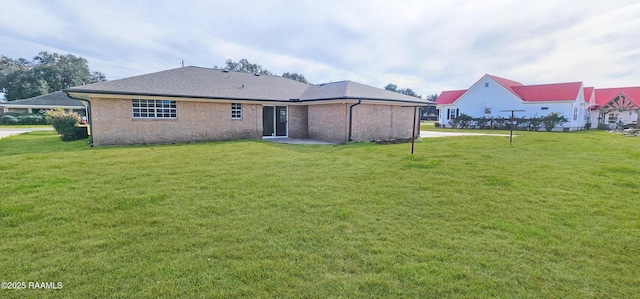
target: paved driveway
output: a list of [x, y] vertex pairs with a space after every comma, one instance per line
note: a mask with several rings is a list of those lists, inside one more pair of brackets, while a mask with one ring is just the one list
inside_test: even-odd
[[14, 135], [16, 135], [34, 131], [40, 131], [53, 130], [53, 128], [4, 128], [0, 127], [0, 139]]

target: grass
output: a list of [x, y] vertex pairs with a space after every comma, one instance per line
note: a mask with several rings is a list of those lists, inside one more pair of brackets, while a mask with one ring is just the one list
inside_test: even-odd
[[50, 125], [8, 125], [0, 124], [0, 131], [1, 129], [10, 128], [52, 128], [52, 126]]
[[174, 145], [89, 148], [84, 141], [63, 143], [49, 130], [0, 139], [0, 253], [0, 281], [48, 281], [64, 283], [62, 290], [0, 290], [2, 298], [115, 297], [392, 297], [527, 297], [636, 297], [640, 289], [640, 140], [598, 131], [567, 133], [520, 132], [512, 147], [504, 137], [464, 137], [424, 139], [416, 144], [416, 154], [411, 157], [409, 144], [379, 145], [366, 143], [332, 146], [272, 144], [263, 140]]

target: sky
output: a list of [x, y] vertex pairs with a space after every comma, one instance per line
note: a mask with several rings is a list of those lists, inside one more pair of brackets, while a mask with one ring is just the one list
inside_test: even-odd
[[401, 88], [409, 88], [424, 96], [454, 89], [467, 89], [486, 73], [528, 84], [537, 84], [582, 81], [586, 86], [605, 87], [640, 86], [640, 3], [635, 0], [562, 0], [512, 1], [508, 0], [464, 1], [397, 0], [249, 1], [238, 0], [180, 1], [152, 0], [56, 1], [0, 0], [0, 56], [31, 59], [43, 50], [87, 58], [91, 71], [104, 72], [108, 81], [175, 68], [181, 65], [206, 67], [223, 66], [226, 59], [237, 61], [244, 58], [278, 75], [288, 71], [303, 74], [312, 84], [349, 80], [383, 88], [391, 82]]

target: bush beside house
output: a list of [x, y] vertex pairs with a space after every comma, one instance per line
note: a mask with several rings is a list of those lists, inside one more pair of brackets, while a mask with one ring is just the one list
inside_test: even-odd
[[45, 113], [47, 120], [54, 128], [60, 137], [62, 141], [70, 141], [77, 140], [82, 138], [86, 138], [86, 134], [79, 134], [79, 130], [86, 130], [86, 128], [80, 128], [77, 126], [80, 122], [80, 115], [74, 112], [72, 113], [67, 112], [63, 109], [57, 108], [53, 110], [47, 110]]

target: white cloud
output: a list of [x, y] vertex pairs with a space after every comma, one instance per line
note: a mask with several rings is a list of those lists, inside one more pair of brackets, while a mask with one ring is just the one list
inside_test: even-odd
[[178, 67], [181, 59], [188, 65], [211, 67], [223, 64], [225, 60], [246, 58], [278, 74], [288, 71], [302, 73], [311, 81], [317, 83], [341, 80], [351, 80], [380, 87], [390, 83], [427, 95], [447, 89], [467, 88], [486, 72], [528, 84], [584, 80], [586, 85], [606, 86], [639, 85], [636, 65], [640, 65], [639, 41], [640, 4], [624, 0], [599, 1], [595, 3], [574, 0], [558, 1], [543, 0], [529, 2], [505, 0], [469, 1], [338, 1], [77, 1], [56, 2], [24, 0], [5, 4], [0, 12], [0, 55], [31, 58], [41, 49], [76, 54], [88, 59], [92, 70], [100, 70], [112, 79]]

